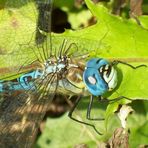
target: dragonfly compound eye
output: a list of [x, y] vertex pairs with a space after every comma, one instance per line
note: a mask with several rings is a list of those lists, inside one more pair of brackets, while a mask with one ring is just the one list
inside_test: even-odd
[[105, 92], [110, 91], [116, 87], [117, 83], [117, 72], [116, 70], [107, 60], [99, 58], [95, 58], [91, 59], [87, 62], [86, 67], [83, 74], [83, 80], [89, 92], [95, 96], [100, 96], [104, 94]]

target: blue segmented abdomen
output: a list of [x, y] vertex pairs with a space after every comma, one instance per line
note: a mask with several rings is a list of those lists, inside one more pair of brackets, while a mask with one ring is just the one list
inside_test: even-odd
[[117, 72], [111, 64], [107, 60], [100, 58], [95, 58], [91, 59], [87, 62], [84, 73], [83, 74], [83, 80], [88, 90], [92, 95], [97, 96], [101, 96], [106, 92], [111, 90], [115, 88], [117, 84]]
[[14, 91], [25, 90], [35, 89], [35, 85], [32, 80], [40, 77], [41, 79], [43, 75], [43, 72], [39, 70], [35, 70], [35, 71], [30, 72], [23, 75], [16, 79], [5, 81], [1, 80], [0, 83], [0, 92]]

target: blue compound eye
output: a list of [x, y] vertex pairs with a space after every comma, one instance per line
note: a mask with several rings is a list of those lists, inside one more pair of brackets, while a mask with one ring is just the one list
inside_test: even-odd
[[104, 59], [99, 59], [95, 58], [88, 61], [86, 66], [87, 66], [83, 74], [83, 79], [86, 86], [90, 92], [92, 94], [96, 96], [100, 96], [104, 94], [106, 92], [111, 90], [115, 88], [117, 84], [117, 72], [113, 66], [107, 61]]

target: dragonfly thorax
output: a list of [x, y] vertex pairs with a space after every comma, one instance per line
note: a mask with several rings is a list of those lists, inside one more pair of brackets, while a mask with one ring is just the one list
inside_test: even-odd
[[59, 58], [59, 57], [56, 59], [57, 58], [49, 59], [44, 63], [45, 70], [43, 71], [45, 71], [45, 75], [52, 74], [50, 73], [55, 73], [60, 75], [64, 74], [67, 70], [68, 66], [68, 58], [66, 56], [62, 56], [62, 57]]

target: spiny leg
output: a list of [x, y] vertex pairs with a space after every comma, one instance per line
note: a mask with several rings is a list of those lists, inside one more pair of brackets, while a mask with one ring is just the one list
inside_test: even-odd
[[[91, 118], [91, 115], [90, 117], [93, 102], [94, 97], [95, 96], [91, 95], [89, 105], [87, 111], [87, 119], [90, 120], [94, 120], [99, 121], [100, 119], [100, 121], [105, 119], [103, 118]], [[124, 96], [122, 96], [115, 98], [111, 100], [109, 100], [105, 98], [102, 99], [101, 96], [97, 96], [99, 97], [99, 102], [108, 103], [113, 103], [120, 100], [124, 98], [125, 99], [132, 101], [133, 100]]]
[[103, 102], [112, 103], [116, 102], [122, 99], [127, 99], [125, 100], [133, 101], [133, 100], [129, 98], [124, 96], [120, 96], [116, 98], [110, 100], [106, 98], [104, 98], [100, 100], [100, 95], [99, 97], [99, 101]]
[[72, 115], [74, 111], [79, 103], [81, 99], [81, 96], [79, 96], [76, 101], [74, 105], [71, 109], [69, 113], [68, 114], [69, 117], [73, 120], [79, 123], [84, 124], [88, 126], [90, 126], [100, 135], [101, 135], [103, 134], [99, 132], [94, 125], [84, 122], [74, 118]]
[[89, 105], [87, 109], [87, 114], [86, 118], [89, 120], [93, 120], [100, 121], [105, 119], [103, 118], [91, 118], [91, 114], [90, 116], [92, 107], [94, 97], [95, 96], [91, 95]]
[[148, 67], [147, 65], [143, 64], [136, 66], [134, 66], [128, 63], [122, 61], [116, 60], [112, 62], [112, 65], [116, 65], [120, 63], [128, 66], [132, 68], [132, 69], [136, 69], [140, 67]]

